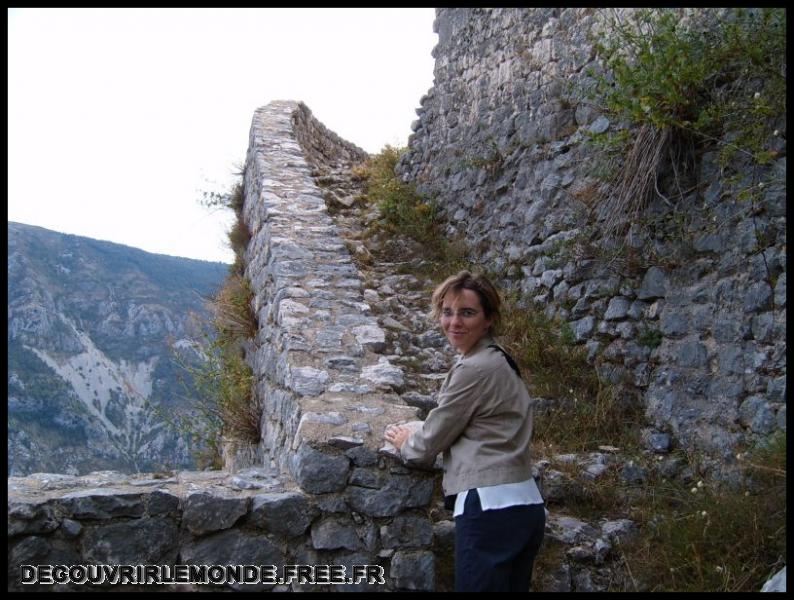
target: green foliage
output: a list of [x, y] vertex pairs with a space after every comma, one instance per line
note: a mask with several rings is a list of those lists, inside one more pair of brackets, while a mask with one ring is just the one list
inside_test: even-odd
[[181, 411], [177, 416], [177, 428], [192, 439], [194, 456], [200, 468], [222, 468], [221, 444], [224, 439], [256, 443], [259, 439], [259, 414], [254, 403], [252, 369], [244, 360], [241, 354], [215, 340], [207, 338], [204, 343], [204, 361], [197, 365], [184, 367], [194, 381], [193, 394], [194, 401], [187, 411]]
[[380, 260], [399, 261], [398, 271], [428, 278], [434, 281], [440, 281], [452, 273], [472, 266], [466, 258], [468, 251], [466, 243], [460, 238], [449, 239], [442, 233], [437, 203], [433, 200], [426, 200], [417, 195], [413, 187], [400, 181], [395, 174], [395, 166], [404, 149], [398, 149], [387, 145], [380, 153], [371, 157], [366, 165], [353, 170], [356, 176], [366, 181], [366, 199], [378, 205], [381, 215], [380, 220], [367, 231], [369, 235], [401, 236], [417, 242], [417, 256], [407, 256], [405, 246], [399, 246], [398, 254], [386, 245], [381, 245], [376, 252]]
[[[572, 331], [565, 329], [566, 323], [547, 317], [544, 312], [531, 306], [524, 308], [519, 307], [517, 294], [513, 293], [504, 296], [504, 331], [503, 336], [505, 343], [515, 350], [515, 357], [519, 364], [526, 366], [527, 372], [531, 374], [529, 384], [535, 394], [544, 397], [569, 397], [572, 392], [582, 395], [598, 388], [598, 381], [593, 369], [587, 362], [585, 347], [574, 344]], [[563, 371], [566, 375], [564, 378], [560, 376]]]
[[661, 344], [663, 337], [661, 331], [649, 328], [645, 328], [639, 332], [637, 339], [639, 344], [650, 348], [656, 348]]
[[[436, 241], [435, 251], [423, 252], [424, 258], [400, 265], [396, 268], [399, 273], [411, 274], [417, 277], [428, 279], [433, 283], [432, 287], [440, 283], [450, 275], [465, 269], [471, 270], [474, 266], [467, 258], [468, 251], [465, 242], [461, 239], [454, 239], [450, 240], [440, 236]], [[429, 289], [429, 293], [433, 290]]]
[[575, 340], [575, 335], [572, 327], [569, 322], [564, 322], [561, 326], [560, 341], [564, 347], [570, 347], [574, 344]]
[[253, 297], [253, 290], [248, 279], [232, 273], [228, 278], [211, 303], [214, 316], [213, 325], [219, 341], [225, 346], [230, 346], [241, 340], [254, 338], [258, 328], [257, 320], [252, 307]]
[[786, 111], [786, 11], [782, 8], [703, 10], [685, 24], [676, 9], [641, 9], [625, 20], [607, 19], [608, 32], [593, 45], [603, 60], [604, 72], [587, 71], [595, 82], [587, 94], [615, 123], [628, 125], [590, 138], [602, 159], [597, 173], [614, 183], [614, 192], [609, 203], [610, 226], [636, 219], [654, 192], [670, 203], [683, 197], [697, 170], [698, 156], [716, 145], [722, 169], [740, 171], [770, 164], [778, 155], [774, 139]]
[[400, 181], [395, 174], [395, 167], [401, 155], [405, 150], [386, 145], [380, 153], [371, 157], [366, 168], [366, 193], [369, 200], [377, 204], [381, 214], [382, 227], [385, 231], [409, 237], [423, 244], [432, 252], [443, 255], [443, 243], [439, 228], [438, 207], [434, 201], [426, 201], [417, 195], [413, 187]]
[[225, 440], [256, 444], [261, 439], [260, 423], [262, 408], [254, 393], [254, 377], [252, 369], [245, 360], [244, 344], [256, 335], [258, 328], [257, 318], [253, 310], [253, 291], [249, 282], [243, 275], [245, 266], [244, 255], [251, 235], [243, 219], [244, 190], [241, 182], [235, 185], [230, 193], [205, 192], [202, 203], [205, 207], [230, 209], [235, 212], [236, 222], [228, 233], [231, 248], [235, 251], [236, 259], [222, 287], [209, 301], [212, 317], [209, 323], [196, 317], [203, 339], [201, 346], [202, 361], [191, 361], [174, 349], [172, 354], [189, 377], [185, 378], [188, 396], [195, 399], [187, 411], [181, 412], [169, 419], [170, 424], [193, 440], [196, 456], [200, 466], [218, 468], [222, 466], [221, 443]]
[[235, 184], [229, 193], [220, 193], [215, 191], [207, 192], [202, 192], [202, 199], [198, 202], [207, 209], [228, 209], [234, 212], [236, 219], [230, 230], [227, 232], [228, 244], [235, 254], [235, 260], [229, 271], [234, 274], [243, 275], [245, 263], [244, 254], [251, 237], [251, 234], [243, 218], [243, 209], [245, 197], [243, 182], [241, 181]]
[[731, 144], [723, 144], [724, 151], [729, 152], [741, 147], [758, 159], [767, 160], [762, 145], [772, 135], [773, 119], [785, 114], [786, 11], [782, 8], [750, 9], [729, 9], [716, 23], [705, 20], [716, 15], [713, 11], [689, 26], [684, 25], [677, 13], [670, 9], [638, 10], [634, 19], [624, 22], [612, 20], [611, 35], [602, 37], [595, 47], [604, 60], [608, 73], [599, 77], [592, 96], [602, 98], [608, 112], [634, 124], [650, 124], [659, 129], [670, 127], [690, 131], [709, 139], [730, 132], [737, 136]]
[[238, 343], [217, 335], [215, 331], [204, 331], [201, 347], [202, 358], [198, 362], [173, 348], [174, 360], [179, 364], [185, 376], [181, 378], [186, 391], [186, 397], [190, 399], [187, 407], [162, 416], [172, 428], [191, 440], [194, 455], [200, 468], [222, 468], [221, 441], [227, 439], [256, 443], [260, 440], [261, 407], [257, 405], [253, 391], [254, 377], [251, 367], [246, 363]]

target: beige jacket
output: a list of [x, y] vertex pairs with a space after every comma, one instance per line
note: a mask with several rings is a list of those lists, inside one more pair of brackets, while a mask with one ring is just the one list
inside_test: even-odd
[[532, 465], [530, 447], [533, 425], [532, 401], [524, 383], [511, 368], [501, 352], [487, 346], [494, 343], [494, 339], [486, 334], [471, 350], [468, 355], [460, 358], [446, 376], [438, 396], [438, 407], [430, 411], [421, 429], [410, 436], [402, 446], [401, 455], [407, 463], [431, 464], [439, 452], [443, 452], [444, 474], [442, 484], [444, 495], [452, 495], [472, 488], [524, 481], [532, 477]]

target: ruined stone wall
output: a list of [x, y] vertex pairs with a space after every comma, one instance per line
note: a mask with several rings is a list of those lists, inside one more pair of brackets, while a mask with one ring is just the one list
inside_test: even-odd
[[[264, 406], [263, 445], [275, 467], [291, 474], [299, 485], [316, 494], [344, 489], [352, 462], [341, 453], [351, 447], [372, 452], [379, 449], [385, 424], [416, 417], [416, 410], [401, 403], [393, 389], [402, 378], [402, 370], [381, 355], [386, 337], [363, 297], [363, 283], [335, 226], [327, 212], [322, 193], [310, 175], [311, 170], [295, 132], [301, 130], [305, 140], [314, 131], [325, 137], [326, 130], [314, 121], [306, 107], [293, 102], [273, 103], [255, 113], [246, 167], [244, 217], [252, 235], [246, 254], [246, 274], [254, 288], [254, 308], [260, 324], [251, 361], [257, 380], [256, 394]], [[365, 155], [346, 144], [341, 150], [351, 149], [349, 157], [339, 151], [337, 161], [363, 160]], [[328, 145], [328, 138], [314, 146]]]
[[383, 584], [302, 585], [298, 582], [260, 586], [232, 585], [241, 590], [433, 590], [436, 581], [432, 526], [428, 514], [439, 476], [436, 470], [408, 469], [392, 455], [380, 451], [385, 424], [416, 419], [420, 409], [404, 404], [395, 391], [403, 388], [403, 371], [383, 355], [387, 338], [364, 299], [364, 284], [328, 212], [322, 192], [313, 179], [314, 165], [348, 168], [366, 157], [363, 151], [337, 137], [313, 118], [308, 108], [298, 102], [272, 102], [254, 114], [245, 171], [244, 218], [252, 236], [246, 252], [246, 275], [252, 285], [259, 332], [246, 349], [246, 359], [254, 369], [256, 401], [263, 406], [261, 445], [257, 448], [224, 447], [225, 471], [132, 476], [109, 472], [79, 477], [45, 474], [9, 479], [8, 589], [22, 589], [20, 565], [202, 565], [346, 565], [376, 565], [384, 568]]
[[[647, 437], [654, 451], [665, 452], [678, 445], [699, 448], [730, 462], [737, 443], [752, 443], [786, 427], [785, 373], [786, 265], [785, 115], [781, 115], [780, 137], [769, 141], [780, 157], [756, 179], [773, 179], [754, 211], [723, 185], [715, 152], [703, 157], [698, 178], [702, 185], [672, 207], [656, 196], [647, 214], [685, 224], [665, 238], [635, 238], [638, 247], [652, 247], [664, 261], [639, 265], [581, 257], [574, 250], [586, 231], [605, 225], [585, 204], [598, 182], [592, 176], [593, 151], [584, 144], [587, 133], [601, 133], [617, 126], [583, 97], [588, 67], [599, 67], [592, 40], [606, 34], [597, 9], [589, 8], [437, 8], [434, 86], [421, 100], [406, 153], [397, 167], [400, 176], [438, 204], [450, 235], [463, 235], [474, 260], [503, 276], [502, 287], [521, 291], [526, 300], [569, 323], [578, 344], [585, 344], [604, 378], [632, 389], [647, 406]], [[602, 236], [588, 241], [611, 252], [619, 244]]]

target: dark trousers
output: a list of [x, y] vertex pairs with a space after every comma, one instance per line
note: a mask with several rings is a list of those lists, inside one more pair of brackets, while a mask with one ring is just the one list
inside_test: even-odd
[[482, 510], [479, 496], [476, 489], [471, 489], [467, 495], [463, 514], [455, 518], [455, 591], [504, 591], [525, 592], [529, 591], [534, 560], [543, 539], [545, 524], [544, 504], [522, 505], [486, 511]]

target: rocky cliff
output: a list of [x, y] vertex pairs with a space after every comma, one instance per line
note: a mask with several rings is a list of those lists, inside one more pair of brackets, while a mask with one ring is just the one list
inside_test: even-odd
[[183, 404], [187, 391], [180, 383], [181, 371], [174, 361], [169, 343], [189, 354], [192, 343], [187, 329], [189, 312], [204, 313], [203, 297], [214, 292], [226, 273], [226, 265], [147, 253], [133, 248], [10, 222], [8, 228], [8, 475], [21, 475], [38, 471], [78, 474], [104, 469], [132, 472], [193, 465], [185, 442], [166, 426], [162, 415]]

